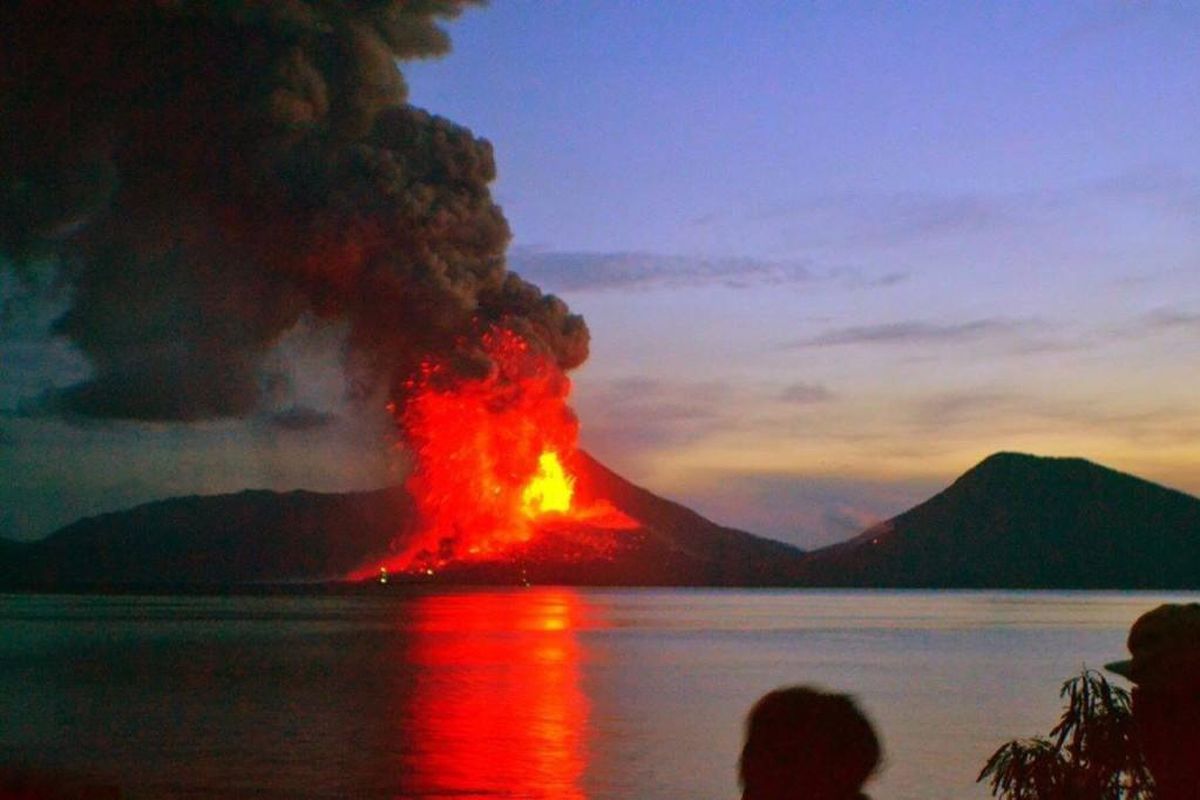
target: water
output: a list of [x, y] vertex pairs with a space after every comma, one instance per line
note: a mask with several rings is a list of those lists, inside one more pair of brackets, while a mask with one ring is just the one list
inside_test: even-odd
[[69, 771], [120, 786], [128, 798], [254, 797], [259, 798], [526, 798], [666, 800], [737, 797], [735, 770], [744, 714], [757, 697], [780, 684], [810, 683], [855, 694], [883, 737], [887, 764], [869, 790], [876, 799], [986, 798], [974, 779], [990, 752], [1008, 738], [1047, 732], [1060, 711], [1057, 686], [1081, 668], [1122, 657], [1127, 628], [1138, 615], [1159, 603], [1197, 598], [1130, 593], [615, 590], [538, 588], [406, 596], [166, 597], [0, 596], [0, 761]]

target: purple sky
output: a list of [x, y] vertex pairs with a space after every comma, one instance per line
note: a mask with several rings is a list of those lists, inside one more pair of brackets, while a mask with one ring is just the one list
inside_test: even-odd
[[[810, 546], [850, 536], [872, 519], [901, 512], [997, 449], [1082, 456], [1195, 493], [1200, 491], [1200, 49], [1200, 9], [1186, 4], [1049, 3], [538, 2], [512, 0], [469, 12], [449, 27], [455, 51], [441, 60], [406, 66], [413, 102], [469, 127], [494, 143], [500, 178], [493, 188], [515, 234], [510, 265], [584, 313], [593, 333], [593, 357], [574, 377], [585, 446], [627, 476], [728, 523]], [[53, 421], [17, 420], [4, 427], [4, 523], [14, 535], [35, 536], [75, 515], [182, 491], [218, 491], [254, 486], [338, 489], [386, 481], [389, 460], [372, 444], [379, 430], [366, 423], [323, 430], [267, 431], [245, 422], [187, 426], [107, 425], [81, 429]], [[8, 343], [2, 401], [9, 409], [41, 380], [39, 368], [18, 369], [25, 350]], [[313, 357], [312, 397], [336, 396], [337, 369]], [[57, 353], [59, 375], [73, 363], [71, 353]]]

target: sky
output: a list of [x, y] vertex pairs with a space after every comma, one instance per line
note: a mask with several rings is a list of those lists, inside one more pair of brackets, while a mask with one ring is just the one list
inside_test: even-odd
[[[513, 232], [508, 265], [584, 314], [592, 333], [591, 358], [572, 376], [584, 447], [625, 476], [725, 523], [809, 547], [841, 540], [928, 497], [992, 452], [1004, 450], [1083, 457], [1196, 494], [1200, 492], [1200, 289], [1200, 10], [1192, 5], [1136, 2], [942, 3], [499, 1], [447, 24], [454, 50], [440, 59], [403, 65], [413, 103], [466, 126], [493, 144], [499, 174], [492, 188]], [[81, 423], [8, 414], [0, 428], [0, 525], [16, 538], [35, 538], [76, 517], [167, 495], [254, 487], [340, 490], [381, 485], [403, 473], [376, 420], [346, 420], [322, 428], [266, 426], [252, 420], [201, 423]], [[87, 362], [67, 344], [28, 333], [47, 328], [53, 312], [6, 302], [0, 406], [12, 413], [34, 392], [87, 373]], [[303, 391], [327, 400], [341, 391], [338, 367], [315, 352], [307, 355]], [[0, 300], [17, 292], [0, 271]]]

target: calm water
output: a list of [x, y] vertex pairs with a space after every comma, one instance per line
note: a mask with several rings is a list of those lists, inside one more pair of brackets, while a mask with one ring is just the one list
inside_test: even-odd
[[92, 774], [120, 786], [130, 798], [203, 797], [311, 798], [370, 797], [630, 799], [733, 798], [742, 718], [759, 694], [784, 683], [812, 683], [856, 694], [884, 738], [888, 764], [870, 789], [875, 798], [985, 798], [973, 780], [988, 754], [1007, 738], [1046, 732], [1058, 714], [1057, 686], [1083, 665], [1096, 666], [1122, 655], [1127, 627], [1141, 613], [1162, 601], [1197, 597], [1112, 593], [597, 590], [540, 588], [402, 597], [133, 598], [0, 596], [0, 763], [22, 762]]

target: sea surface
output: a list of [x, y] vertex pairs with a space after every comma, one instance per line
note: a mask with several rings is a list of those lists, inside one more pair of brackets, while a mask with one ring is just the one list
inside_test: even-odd
[[782, 684], [812, 684], [856, 695], [883, 738], [887, 761], [868, 791], [878, 800], [988, 797], [974, 779], [991, 752], [1009, 738], [1047, 733], [1061, 709], [1058, 686], [1081, 669], [1123, 657], [1127, 628], [1138, 615], [1164, 601], [1200, 600], [1196, 595], [1074, 592], [976, 592], [745, 590], [626, 590], [531, 588], [354, 596], [139, 597], [0, 595], [0, 764], [64, 771], [120, 787], [124, 798], [519, 798], [668, 800], [738, 797], [735, 771], [745, 713], [759, 695]]

